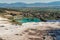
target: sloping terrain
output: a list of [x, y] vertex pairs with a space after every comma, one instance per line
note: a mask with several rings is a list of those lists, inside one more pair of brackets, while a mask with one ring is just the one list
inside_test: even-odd
[[[50, 22], [43, 22], [33, 23], [35, 22], [31, 23], [24, 23], [21, 25], [19, 25], [13, 24], [6, 20], [8, 20], [8, 19], [0, 17], [0, 40], [46, 40], [44, 39], [49, 40], [53, 40], [58, 39], [58, 36], [60, 36], [60, 32], [59, 34], [60, 28], [60, 23], [58, 22], [54, 23], [56, 22], [48, 23]], [[54, 30], [55, 30], [55, 31], [54, 32]], [[56, 37], [57, 37], [57, 38], [56, 39]]]
[[46, 22], [48, 20], [60, 20], [60, 10], [54, 9], [47, 9], [41, 8], [43, 9], [38, 8], [40, 9], [36, 8], [28, 8], [18, 9], [20, 10], [16, 9], [4, 8], [0, 8], [0, 15], [1, 15], [8, 18], [15, 18], [13, 17], [18, 18], [20, 19], [25, 17], [28, 18], [37, 18], [41, 20]]

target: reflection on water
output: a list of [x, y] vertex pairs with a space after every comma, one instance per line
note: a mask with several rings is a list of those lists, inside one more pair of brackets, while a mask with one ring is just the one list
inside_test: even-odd
[[56, 29], [54, 30], [50, 30], [48, 31], [49, 35], [55, 38], [55, 40], [60, 40], [60, 29]]

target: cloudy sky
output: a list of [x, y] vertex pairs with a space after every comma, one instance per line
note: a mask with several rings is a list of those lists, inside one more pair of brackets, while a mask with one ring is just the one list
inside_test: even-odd
[[49, 2], [60, 1], [60, 0], [0, 0], [0, 3], [12, 3], [19, 2], [30, 3], [41, 2], [45, 3]]

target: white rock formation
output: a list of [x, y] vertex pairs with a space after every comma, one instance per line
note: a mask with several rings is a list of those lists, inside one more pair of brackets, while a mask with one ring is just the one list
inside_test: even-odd
[[60, 28], [60, 23], [58, 22], [54, 23], [56, 22], [50, 22], [52, 23], [46, 22], [40, 22], [36, 23], [34, 22], [28, 23], [24, 23], [21, 25], [12, 25], [12, 24], [8, 22], [8, 19], [0, 17], [0, 38], [7, 40], [24, 40], [24, 39], [26, 35], [24, 37], [18, 36], [20, 35], [16, 36], [15, 34], [19, 34], [23, 32], [22, 31], [26, 30], [24, 29], [32, 28], [36, 28], [41, 30], [45, 30], [51, 28]]

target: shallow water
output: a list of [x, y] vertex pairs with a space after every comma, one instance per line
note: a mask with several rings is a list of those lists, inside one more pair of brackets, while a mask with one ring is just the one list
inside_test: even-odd
[[60, 29], [56, 29], [58, 30], [54, 30], [48, 31], [49, 35], [52, 35], [50, 36], [55, 37], [55, 40], [60, 40]]
[[41, 22], [41, 20], [37, 18], [24, 18], [20, 20], [15, 20], [18, 22], [24, 23], [29, 22]]

